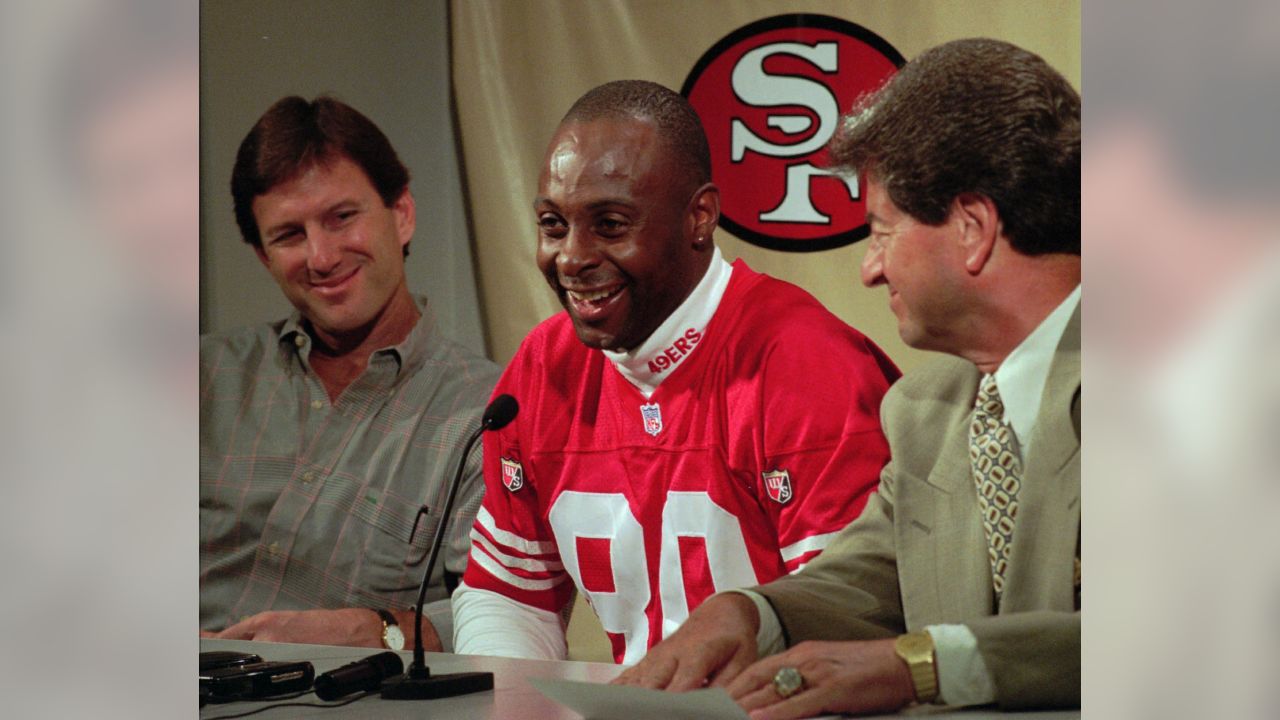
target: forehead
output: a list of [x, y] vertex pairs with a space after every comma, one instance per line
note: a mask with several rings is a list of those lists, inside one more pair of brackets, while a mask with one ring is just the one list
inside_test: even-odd
[[371, 195], [376, 195], [376, 191], [365, 173], [355, 162], [342, 155], [330, 160], [314, 162], [253, 200], [253, 211], [261, 224], [272, 219], [329, 207], [337, 203], [367, 199]]
[[586, 202], [607, 197], [630, 200], [657, 200], [652, 195], [668, 185], [675, 165], [655, 126], [647, 120], [606, 118], [588, 121], [570, 121], [559, 128], [548, 147], [539, 181], [539, 193], [542, 198], [555, 202]]
[[868, 176], [863, 179], [866, 192], [866, 207], [869, 222], [891, 223], [901, 219], [903, 213], [892, 201], [881, 183], [872, 176]]

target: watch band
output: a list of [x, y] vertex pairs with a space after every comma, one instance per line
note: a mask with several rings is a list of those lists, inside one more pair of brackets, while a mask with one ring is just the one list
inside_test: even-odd
[[931, 637], [927, 631], [917, 631], [898, 636], [893, 647], [897, 655], [907, 664], [918, 703], [925, 704], [934, 702], [938, 696], [938, 684], [935, 671], [934, 645]]

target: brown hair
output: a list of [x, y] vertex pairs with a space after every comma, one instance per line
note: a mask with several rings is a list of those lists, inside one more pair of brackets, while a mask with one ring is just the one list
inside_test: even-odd
[[1041, 58], [1006, 42], [971, 38], [941, 45], [912, 60], [879, 91], [859, 100], [828, 147], [834, 164], [872, 177], [883, 186], [894, 204], [917, 220], [934, 226], [944, 221], [954, 198], [963, 193], [980, 193], [995, 202], [1011, 245], [1023, 254], [1080, 253], [1080, 97], [1070, 84]]
[[290, 180], [316, 164], [326, 164], [342, 157], [347, 157], [363, 170], [387, 207], [391, 206], [408, 187], [409, 173], [386, 137], [372, 121], [351, 107], [331, 97], [321, 96], [310, 102], [298, 96], [289, 96], [274, 103], [255, 124], [240, 145], [232, 175], [231, 186], [236, 220], [245, 241], [255, 247], [261, 247], [261, 236], [252, 208], [253, 199]]

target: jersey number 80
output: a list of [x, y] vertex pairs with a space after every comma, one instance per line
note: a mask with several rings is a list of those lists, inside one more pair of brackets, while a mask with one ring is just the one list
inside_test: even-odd
[[[650, 646], [650, 623], [645, 611], [651, 602], [650, 577], [652, 572], [642, 530], [624, 494], [565, 491], [555, 500], [548, 515], [564, 567], [594, 608], [605, 631], [623, 638], [625, 649], [623, 663], [638, 662]], [[702, 540], [714, 592], [758, 584], [738, 519], [713, 501], [705, 492], [669, 491], [662, 512], [661, 546], [657, 558], [662, 637], [670, 635], [687, 617], [690, 611], [686, 586], [694, 580], [684, 565], [680, 544], [681, 538]], [[591, 582], [583, 583], [584, 561]]]

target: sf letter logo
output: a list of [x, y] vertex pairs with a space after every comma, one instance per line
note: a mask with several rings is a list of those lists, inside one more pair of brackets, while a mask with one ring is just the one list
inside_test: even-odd
[[797, 251], [820, 250], [849, 244], [866, 236], [865, 208], [855, 177], [837, 174], [827, 169], [825, 147], [837, 130], [840, 114], [850, 108], [857, 97], [878, 88], [904, 62], [900, 54], [879, 36], [853, 23], [821, 15], [793, 14], [760, 20], [731, 33], [701, 57], [682, 89], [701, 117], [711, 148], [714, 179], [723, 189], [721, 225], [748, 242], [775, 249]]
[[[735, 117], [731, 122], [731, 160], [736, 163], [742, 162], [748, 149], [769, 157], [786, 158], [809, 155], [823, 148], [834, 134], [839, 114], [836, 97], [824, 84], [799, 77], [767, 74], [764, 69], [764, 60], [775, 54], [789, 54], [805, 59], [827, 74], [838, 70], [838, 43], [821, 42], [811, 46], [783, 41], [747, 52], [732, 70], [732, 88], [742, 102], [759, 107], [800, 106], [817, 118], [816, 130], [809, 114], [776, 113], [767, 116], [765, 123], [791, 137], [808, 137], [788, 145], [775, 144], [751, 131], [746, 123]], [[810, 179], [816, 175], [833, 175], [848, 186], [850, 202], [859, 199], [856, 176], [842, 177], [806, 162], [787, 165], [784, 197], [778, 207], [757, 217], [763, 222], [830, 224], [830, 217], [817, 211], [809, 200]]]

